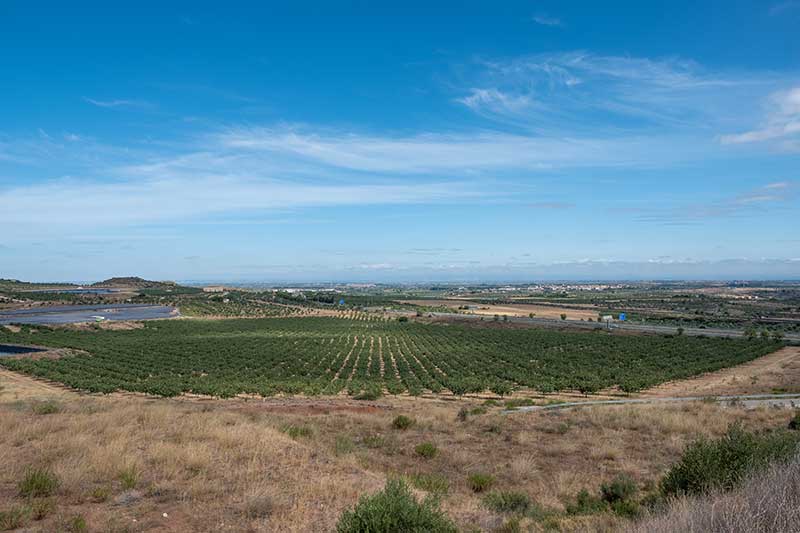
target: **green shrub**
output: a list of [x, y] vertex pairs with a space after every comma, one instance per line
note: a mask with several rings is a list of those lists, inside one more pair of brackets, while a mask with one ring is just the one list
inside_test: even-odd
[[476, 493], [480, 493], [489, 489], [495, 483], [495, 478], [489, 474], [481, 473], [473, 473], [468, 476], [467, 480], [471, 490]]
[[6, 531], [21, 528], [24, 524], [26, 518], [27, 512], [25, 508], [16, 506], [4, 511], [0, 511], [0, 531]]
[[619, 516], [630, 518], [638, 516], [640, 512], [640, 506], [635, 500], [615, 500], [610, 506], [612, 511]]
[[20, 496], [36, 498], [37, 497], [46, 497], [50, 496], [55, 492], [59, 485], [59, 481], [53, 472], [45, 468], [28, 468], [25, 472], [23, 479], [18, 483], [18, 491]]
[[438, 454], [438, 449], [433, 443], [429, 442], [423, 442], [415, 447], [415, 453], [423, 458], [430, 459], [434, 457]]
[[624, 474], [620, 474], [610, 483], [601, 485], [601, 493], [602, 499], [610, 504], [620, 501], [628, 501], [636, 494], [637, 490], [635, 482], [628, 476]]
[[434, 494], [441, 495], [446, 494], [449, 490], [449, 481], [443, 476], [439, 474], [415, 473], [408, 476], [409, 481], [414, 487]]
[[408, 322], [408, 317], [406, 316], [401, 316], [396, 320], [399, 322]]
[[506, 382], [496, 382], [490, 385], [489, 390], [495, 394], [502, 397], [510, 394], [513, 392], [513, 388], [511, 384]]
[[577, 495], [574, 503], [567, 503], [566, 508], [567, 514], [572, 515], [578, 515], [593, 514], [605, 511], [607, 504], [601, 498], [591, 495], [588, 490], [582, 489]]
[[415, 424], [415, 419], [411, 418], [404, 415], [399, 415], [392, 420], [392, 425], [395, 429], [404, 430], [409, 428]]
[[60, 404], [53, 400], [45, 400], [47, 401], [34, 402], [31, 406], [33, 412], [38, 415], [42, 415], [55, 414], [61, 412], [62, 409]]
[[457, 528], [453, 523], [439, 508], [435, 498], [427, 498], [421, 503], [416, 500], [404, 482], [398, 479], [388, 480], [384, 490], [370, 496], [363, 496], [352, 510], [345, 510], [336, 526], [337, 533], [389, 533], [394, 532], [457, 533]]
[[529, 496], [525, 492], [511, 491], [501, 491], [489, 493], [485, 496], [483, 501], [486, 507], [497, 512], [522, 514], [528, 511], [531, 506], [531, 501]]
[[307, 426], [289, 425], [284, 426], [280, 429], [293, 439], [304, 438], [309, 438], [314, 434], [311, 428]]
[[702, 438], [689, 445], [685, 450], [679, 462], [671, 467], [661, 482], [660, 487], [663, 495], [692, 494], [700, 494], [715, 488], [730, 489], [740, 482], [744, 476], [754, 469], [776, 460], [786, 460], [796, 452], [800, 438], [796, 432], [780, 431], [758, 434], [745, 431], [739, 424], [733, 424], [722, 438], [711, 440]]
[[788, 425], [788, 429], [793, 430], [800, 430], [800, 412], [797, 412], [790, 421]]

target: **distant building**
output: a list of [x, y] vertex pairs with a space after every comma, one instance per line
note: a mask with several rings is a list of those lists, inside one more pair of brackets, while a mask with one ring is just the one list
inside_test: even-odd
[[221, 286], [209, 286], [207, 287], [203, 287], [203, 292], [212, 293], [219, 293], [224, 292], [226, 291], [225, 287]]

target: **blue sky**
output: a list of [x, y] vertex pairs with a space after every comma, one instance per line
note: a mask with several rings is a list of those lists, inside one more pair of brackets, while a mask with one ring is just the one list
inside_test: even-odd
[[800, 0], [767, 2], [485, 2], [321, 3], [225, 4], [146, 2], [128, 5], [3, 2], [0, 9], [0, 278], [87, 280], [127, 274], [178, 280], [372, 281], [693, 278], [800, 278], [800, 38]]

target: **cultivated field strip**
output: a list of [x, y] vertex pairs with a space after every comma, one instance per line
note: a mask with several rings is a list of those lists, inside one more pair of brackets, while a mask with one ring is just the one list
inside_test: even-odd
[[90, 354], [59, 359], [0, 359], [4, 367], [63, 383], [74, 388], [98, 392], [123, 390], [170, 396], [188, 392], [225, 397], [243, 393], [266, 395], [285, 394], [357, 394], [367, 391], [397, 393], [506, 391], [521, 387], [547, 392], [567, 390], [590, 392], [616, 386], [629, 392], [664, 382], [743, 363], [781, 347], [774, 341], [652, 336], [619, 336], [598, 332], [566, 332], [538, 329], [482, 328], [366, 319], [361, 314], [353, 318], [311, 317], [147, 322], [143, 328], [123, 331], [85, 331], [24, 325], [17, 333], [0, 328], [0, 342], [81, 349]]

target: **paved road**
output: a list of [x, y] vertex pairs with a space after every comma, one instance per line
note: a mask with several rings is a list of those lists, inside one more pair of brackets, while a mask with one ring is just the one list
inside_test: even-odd
[[[514, 317], [509, 316], [507, 322], [532, 324], [548, 327], [572, 327], [592, 330], [599, 327], [606, 328], [605, 324], [594, 322], [571, 320], [562, 320], [542, 318]], [[611, 325], [611, 329], [646, 332], [664, 334], [677, 334], [677, 327], [660, 325], [625, 322], [616, 322]], [[694, 336], [721, 337], [739, 338], [744, 336], [743, 330], [718, 328], [706, 328], [684, 327], [684, 335]], [[479, 315], [443, 312], [432, 312], [423, 314], [438, 317], [477, 320], [492, 321], [493, 317], [485, 315]], [[784, 340], [791, 342], [800, 342], [800, 333], [785, 333]], [[408, 314], [407, 312], [397, 311], [398, 314]]]
[[87, 305], [49, 306], [16, 310], [0, 311], [0, 324], [60, 324], [95, 321], [94, 316], [102, 316], [107, 320], [115, 321], [132, 320], [165, 319], [179, 315], [175, 307], [146, 304], [106, 304], [104, 305]]
[[742, 405], [746, 408], [752, 408], [762, 405], [782, 407], [800, 408], [800, 393], [787, 393], [785, 394], [762, 394], [740, 395], [705, 396], [650, 398], [637, 398], [613, 400], [597, 400], [569, 402], [537, 406], [525, 406], [501, 411], [505, 414], [522, 412], [554, 410], [603, 405], [653, 404], [701, 401], [713, 401], [719, 403], [733, 403], [737, 405]]

